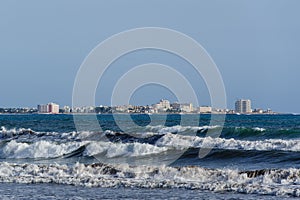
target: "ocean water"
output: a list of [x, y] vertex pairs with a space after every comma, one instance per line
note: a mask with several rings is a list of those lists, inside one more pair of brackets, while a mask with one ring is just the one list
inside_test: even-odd
[[[300, 198], [300, 115], [227, 115], [224, 126], [222, 126], [222, 116], [200, 115], [200, 121], [197, 115], [131, 115], [129, 120], [128, 115], [96, 115], [97, 125], [92, 121], [96, 116], [88, 115], [77, 115], [75, 123], [72, 115], [0, 115], [0, 199], [114, 199], [118, 198], [133, 199], [185, 199], [271, 199]], [[199, 156], [203, 150], [208, 154], [203, 157]], [[188, 121], [182, 123], [183, 118]], [[132, 122], [137, 125], [133, 127]]]

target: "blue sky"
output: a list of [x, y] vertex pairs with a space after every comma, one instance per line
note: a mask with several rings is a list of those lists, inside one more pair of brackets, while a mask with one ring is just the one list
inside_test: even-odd
[[[112, 35], [128, 29], [151, 26], [170, 28], [186, 34], [193, 38], [203, 46], [211, 56], [217, 65], [222, 75], [226, 88], [228, 107], [232, 109], [235, 99], [240, 98], [248, 98], [252, 99], [254, 107], [271, 108], [276, 111], [300, 113], [300, 96], [299, 87], [300, 61], [299, 57], [300, 51], [300, 0], [260, 0], [244, 1], [238, 0], [180, 1], [168, 0], [164, 1], [156, 0], [146, 2], [137, 0], [113, 1], [60, 1], [56, 0], [48, 1], [23, 1], [5, 0], [0, 2], [0, 70], [1, 74], [0, 85], [0, 107], [36, 106], [37, 104], [55, 101], [62, 105], [71, 104], [73, 84], [77, 71], [87, 54], [99, 43]], [[171, 56], [154, 52], [142, 52], [134, 55], [136, 59], [120, 59], [116, 65], [107, 76], [107, 80], [113, 79], [120, 71], [117, 67], [135, 64], [137, 58], [140, 63], [148, 63], [155, 56], [155, 62], [161, 62], [175, 65], [181, 62]], [[134, 95], [132, 102], [139, 104], [147, 104], [161, 98], [172, 98], [172, 94], [165, 89], [154, 87], [144, 87]], [[112, 88], [108, 86], [97, 93], [97, 104], [109, 104], [109, 93]], [[209, 99], [201, 85], [198, 90], [202, 99], [203, 104], [209, 104]]]

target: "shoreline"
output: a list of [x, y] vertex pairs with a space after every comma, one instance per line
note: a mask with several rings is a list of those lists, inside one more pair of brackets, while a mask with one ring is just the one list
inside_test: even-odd
[[244, 113], [246, 114], [241, 113], [237, 114], [238, 113], [0, 113], [0, 115], [117, 115], [115, 114], [120, 115], [235, 115], [239, 116], [266, 115], [292, 115], [297, 116], [295, 115], [300, 115], [300, 113]]

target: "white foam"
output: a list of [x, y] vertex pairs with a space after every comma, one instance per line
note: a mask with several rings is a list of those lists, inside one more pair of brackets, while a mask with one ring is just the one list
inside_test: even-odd
[[91, 156], [102, 153], [106, 153], [105, 154], [107, 158], [120, 157], [120, 156], [127, 157], [143, 156], [161, 153], [166, 151], [169, 149], [166, 147], [158, 147], [153, 145], [140, 143], [122, 143], [102, 142], [91, 142], [86, 148], [84, 155]]
[[6, 158], [18, 158], [16, 159], [25, 158], [53, 158], [65, 155], [74, 151], [84, 144], [80, 142], [74, 142], [58, 144], [52, 142], [46, 141], [39, 141], [29, 144], [27, 143], [17, 142], [14, 140], [12, 140], [5, 145], [2, 150], [2, 155], [0, 155]]
[[251, 129], [254, 129], [252, 130], [259, 132], [263, 132], [267, 130], [265, 128], [255, 127]]
[[75, 142], [57, 143], [43, 140], [31, 143], [17, 142], [16, 140], [12, 140], [4, 145], [4, 146], [1, 150], [1, 158], [12, 158], [16, 159], [31, 158], [54, 158], [62, 156], [71, 153], [81, 147], [86, 145], [86, 148], [83, 154], [85, 156], [93, 156], [104, 152], [107, 158], [121, 157], [135, 157], [140, 156], [153, 155], [167, 151], [169, 149], [166, 147], [160, 147], [149, 144], [137, 143], [116, 143], [100, 141], [85, 141]]
[[130, 143], [115, 143], [107, 141], [87, 141], [89, 140], [58, 143], [53, 141], [43, 140], [39, 140], [29, 143], [12, 140], [4, 144], [0, 152], [2, 158], [55, 158], [72, 152], [83, 146], [87, 146], [84, 152], [84, 156], [92, 156], [103, 153], [107, 158], [122, 157], [131, 157], [153, 155], [163, 153], [169, 150], [177, 149], [180, 150], [190, 148], [211, 148], [233, 150], [246, 150], [269, 151], [273, 150], [282, 151], [287, 151], [300, 152], [300, 140], [293, 140], [271, 139], [254, 141], [218, 138], [206, 137], [205, 138], [194, 136], [183, 136], [185, 135], [167, 133], [159, 139], [158, 139], [154, 145], [146, 143], [140, 143], [136, 142]]
[[0, 163], [0, 182], [33, 183], [48, 183], [67, 184], [79, 186], [98, 187], [133, 187], [137, 188], [141, 187], [146, 188], [179, 188], [203, 190], [208, 190], [216, 192], [227, 192], [225, 191], [251, 194], [274, 195], [284, 195], [300, 197], [300, 169], [267, 170], [261, 174], [257, 174], [253, 176], [248, 174], [250, 172], [242, 172], [238, 170], [228, 169], [207, 169], [199, 167], [184, 167], [178, 168], [161, 166], [161, 167], [138, 166], [120, 165], [105, 165], [101, 164], [95, 165], [86, 165], [78, 163], [72, 166], [53, 164], [55, 165], [20, 164]]
[[179, 149], [192, 147], [197, 148], [212, 148], [212, 147], [220, 149], [243, 150], [252, 150], [265, 151], [274, 150], [289, 151], [300, 152], [300, 140], [292, 140], [272, 139], [253, 141], [232, 139], [216, 138], [209, 137], [203, 138], [195, 136], [187, 136], [171, 134], [170, 133], [165, 135], [156, 142], [157, 147], [158, 146], [164, 147], [181, 148]]
[[25, 132], [34, 132], [30, 129], [20, 128], [6, 129], [3, 125], [0, 129], [0, 135], [5, 136], [11, 137], [17, 135], [21, 134]]

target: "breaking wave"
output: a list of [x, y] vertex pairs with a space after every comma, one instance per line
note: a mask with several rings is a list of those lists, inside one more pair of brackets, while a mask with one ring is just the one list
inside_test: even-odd
[[56, 144], [52, 142], [46, 141], [40, 141], [33, 143], [19, 143], [14, 140], [8, 142], [2, 149], [0, 154], [2, 158], [14, 158], [18, 159], [25, 158], [53, 158], [62, 156], [70, 153], [76, 150], [82, 146], [82, 144], [80, 143], [75, 142], [63, 144]]
[[189, 136], [185, 136], [177, 134], [168, 133], [158, 138], [134, 139], [130, 136], [125, 135], [122, 137], [129, 138], [128, 140], [108, 141], [81, 140], [77, 141], [60, 142], [60, 143], [54, 141], [40, 140], [32, 142], [21, 142], [17, 140], [11, 140], [4, 142], [0, 146], [0, 157], [3, 158], [54, 158], [66, 155], [78, 150], [80, 147], [83, 151], [83, 156], [92, 156], [100, 154], [108, 158], [119, 157], [135, 157], [153, 155], [168, 152], [186, 150], [190, 148], [209, 148], [227, 150], [240, 150], [247, 151], [251, 150], [260, 151], [277, 151], [300, 152], [300, 140], [290, 140], [272, 139], [252, 141], [220, 138]]
[[155, 188], [181, 188], [197, 190], [207, 190], [217, 192], [233, 192], [251, 194], [286, 196], [300, 197], [300, 170], [292, 168], [282, 170], [280, 169], [272, 169], [248, 171], [242, 171], [231, 169], [208, 169], [200, 167], [189, 166], [185, 167], [170, 167], [162, 166], [158, 167], [140, 166], [95, 164], [82, 164], [78, 163], [72, 166], [55, 164], [50, 165], [32, 164], [12, 164], [5, 162], [0, 164], [0, 182], [32, 183], [43, 183], [66, 184], [79, 186], [96, 187], [120, 187]]
[[204, 138], [192, 136], [175, 135], [169, 133], [157, 141], [156, 145], [159, 146], [179, 148], [214, 148], [218, 149], [241, 150], [247, 150], [268, 151], [272, 150], [285, 151], [289, 151], [300, 152], [300, 140], [289, 140], [275, 139], [259, 140], [253, 141], [230, 139], [218, 138], [206, 137]]
[[3, 125], [0, 129], [0, 136], [1, 136], [0, 138], [11, 137], [19, 135], [29, 134], [33, 134], [35, 132], [30, 129], [20, 128], [6, 129]]

